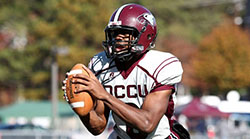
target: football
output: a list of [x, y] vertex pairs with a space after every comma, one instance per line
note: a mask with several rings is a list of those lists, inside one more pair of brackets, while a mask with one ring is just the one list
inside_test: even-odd
[[80, 86], [72, 83], [73, 75], [78, 74], [83, 74], [88, 75], [88, 74], [83, 67], [83, 64], [76, 64], [70, 71], [68, 74], [68, 78], [66, 81], [66, 93], [68, 100], [68, 102], [72, 108], [79, 116], [83, 116], [87, 115], [92, 108], [93, 106], [93, 100], [91, 96], [88, 92], [85, 92], [75, 93], [75, 89], [76, 89]]

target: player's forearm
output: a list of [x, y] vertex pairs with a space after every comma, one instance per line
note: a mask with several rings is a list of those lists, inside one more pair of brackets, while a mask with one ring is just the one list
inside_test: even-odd
[[98, 135], [103, 132], [106, 126], [107, 122], [107, 120], [105, 116], [104, 109], [104, 105], [101, 101], [97, 101], [99, 102], [95, 108], [89, 112], [89, 114], [85, 116], [81, 117], [80, 118], [82, 122], [92, 134], [97, 135]]
[[156, 125], [153, 121], [152, 118], [153, 115], [151, 115], [145, 110], [136, 108], [122, 102], [111, 95], [107, 95], [109, 96], [104, 100], [104, 102], [108, 107], [125, 121], [131, 125], [135, 128], [136, 128], [143, 132], [148, 133], [152, 132]]
[[93, 111], [91, 111], [87, 116], [81, 117], [80, 118], [82, 122], [89, 131], [90, 132], [94, 135], [98, 135], [102, 133], [104, 130], [106, 126], [106, 122], [103, 118], [99, 116]]

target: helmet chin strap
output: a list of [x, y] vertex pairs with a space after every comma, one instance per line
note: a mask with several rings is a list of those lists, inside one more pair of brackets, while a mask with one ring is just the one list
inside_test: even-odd
[[144, 47], [141, 45], [134, 45], [136, 46], [132, 47], [132, 51], [136, 52], [140, 52], [144, 50]]
[[[115, 60], [116, 58], [119, 62], [123, 63], [128, 61], [133, 57], [129, 56], [130, 55], [128, 54], [125, 55], [121, 56], [123, 57], [115, 57]], [[128, 56], [125, 56], [127, 55], [128, 55]]]

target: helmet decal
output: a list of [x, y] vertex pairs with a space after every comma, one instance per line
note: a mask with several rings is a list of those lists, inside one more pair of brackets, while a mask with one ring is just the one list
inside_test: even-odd
[[151, 24], [150, 25], [154, 26], [156, 24], [155, 19], [153, 15], [148, 13], [145, 13], [143, 14], [137, 18], [138, 20], [141, 24], [145, 24], [146, 20], [147, 21]]

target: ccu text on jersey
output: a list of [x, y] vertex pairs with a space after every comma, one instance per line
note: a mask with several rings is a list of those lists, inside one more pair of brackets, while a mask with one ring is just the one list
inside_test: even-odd
[[112, 95], [116, 97], [117, 98], [125, 98], [127, 96], [129, 98], [135, 98], [139, 96], [140, 97], [146, 97], [148, 93], [147, 86], [145, 85], [126, 85], [128, 86], [121, 85], [117, 85], [113, 86], [109, 85], [104, 85], [104, 87], [108, 93], [109, 92]]

